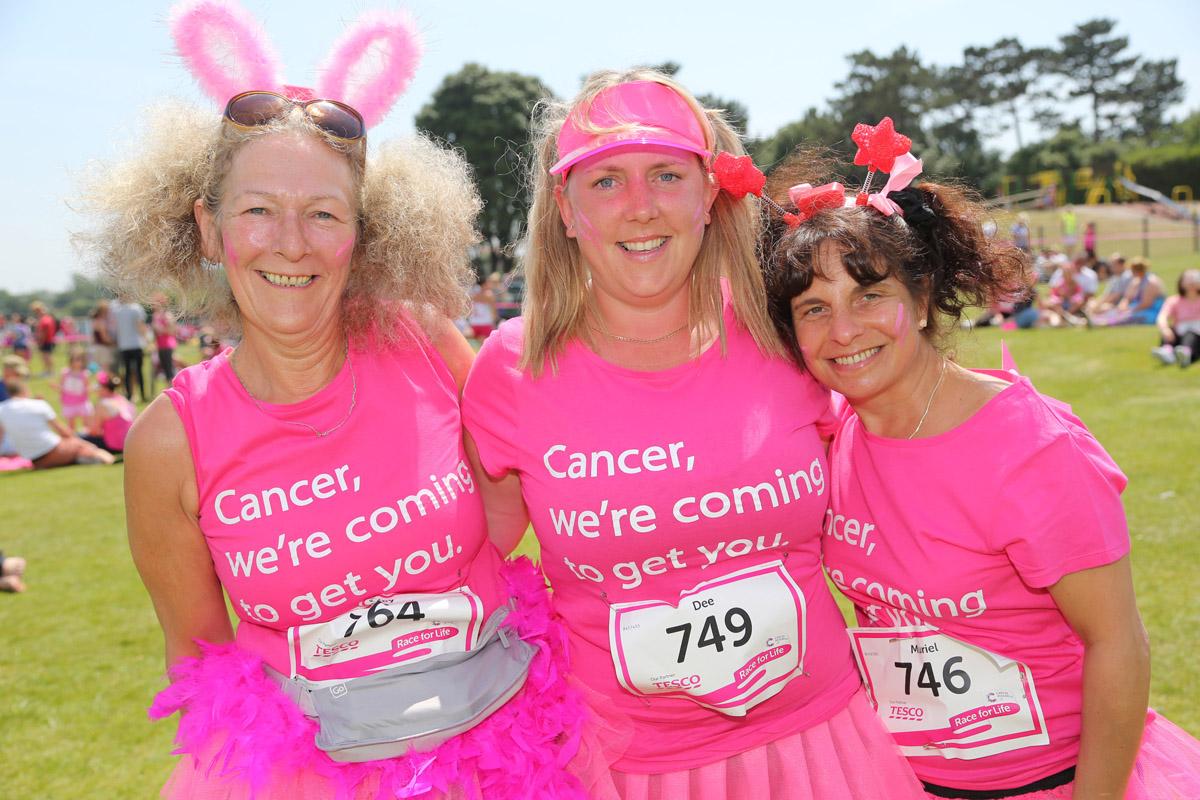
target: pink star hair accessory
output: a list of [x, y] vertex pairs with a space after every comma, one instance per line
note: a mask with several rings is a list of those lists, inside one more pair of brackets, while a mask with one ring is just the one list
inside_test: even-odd
[[912, 142], [908, 137], [896, 132], [891, 117], [884, 117], [877, 125], [871, 126], [864, 123], [857, 124], [851, 136], [852, 140], [858, 147], [854, 159], [855, 166], [868, 166], [868, 173], [856, 199], [857, 205], [865, 205], [874, 175], [876, 171], [891, 172], [896, 158], [910, 151]]
[[726, 152], [720, 152], [713, 161], [712, 171], [720, 188], [736, 199], [741, 199], [748, 195], [755, 196], [779, 213], [789, 226], [796, 227], [803, 219], [787, 211], [763, 193], [766, 181], [765, 175], [754, 165], [750, 156], [746, 155], [736, 157]]
[[720, 152], [714, 161], [712, 169], [720, 187], [736, 199], [740, 199], [748, 194], [761, 197], [766, 180], [765, 176], [754, 164], [749, 155], [735, 157], [727, 152]]

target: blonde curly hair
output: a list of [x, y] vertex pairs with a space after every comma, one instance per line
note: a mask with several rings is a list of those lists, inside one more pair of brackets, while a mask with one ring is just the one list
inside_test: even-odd
[[439, 318], [462, 316], [469, 305], [467, 289], [474, 281], [467, 250], [479, 239], [473, 223], [482, 206], [467, 163], [459, 153], [418, 134], [385, 144], [368, 159], [365, 139], [348, 142], [332, 138], [315, 126], [298, 108], [270, 124], [244, 129], [215, 120], [211, 112], [173, 103], [149, 111], [150, 126], [129, 159], [93, 166], [84, 179], [81, 208], [96, 224], [73, 237], [77, 245], [120, 294], [144, 301], [162, 291], [172, 296], [180, 314], [202, 317], [224, 335], [240, 334], [240, 316], [224, 270], [202, 266], [200, 231], [194, 216], [194, 203], [201, 198], [209, 210], [219, 216], [224, 179], [239, 148], [257, 138], [286, 132], [316, 136], [349, 161], [358, 205], [357, 234], [350, 273], [342, 300], [342, 321], [349, 335], [373, 332], [386, 337], [395, 329], [391, 321], [401, 306], [429, 331]]
[[[637, 81], [654, 81], [671, 88], [693, 108], [705, 132], [706, 143], [714, 154], [722, 150], [737, 156], [745, 153], [743, 143], [718, 109], [705, 109], [692, 94], [668, 76], [654, 70], [641, 68], [622, 72], [600, 70], [587, 78], [578, 96], [568, 104], [543, 100], [533, 114], [533, 154], [529, 178], [532, 199], [526, 232], [518, 248], [525, 251], [522, 267], [526, 277], [526, 293], [522, 311], [525, 322], [525, 344], [520, 365], [539, 375], [573, 337], [587, 340], [588, 274], [577, 242], [567, 236], [553, 195], [560, 178], [548, 172], [557, 159], [557, 136], [571, 109], [587, 107], [601, 91], [615, 85]], [[728, 279], [737, 320], [750, 332], [762, 352], [775, 355], [783, 353], [768, 314], [757, 249], [762, 217], [752, 198], [733, 199], [728, 193], [719, 192], [694, 265], [690, 302], [691, 323], [706, 322], [717, 326], [723, 352], [725, 344], [720, 278]]]

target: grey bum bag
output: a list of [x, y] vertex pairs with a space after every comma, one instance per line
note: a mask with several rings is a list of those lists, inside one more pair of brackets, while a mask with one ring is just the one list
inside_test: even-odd
[[523, 687], [536, 648], [520, 639], [512, 629], [501, 626], [512, 609], [511, 602], [493, 612], [482, 629], [479, 646], [470, 652], [441, 654], [413, 664], [397, 666], [357, 678], [333, 681], [311, 681], [301, 677], [291, 678], [264, 664], [265, 670], [306, 715], [317, 720], [320, 729], [314, 744], [337, 762], [358, 762], [394, 757], [415, 750], [428, 750], [477, 725], [501, 707]]

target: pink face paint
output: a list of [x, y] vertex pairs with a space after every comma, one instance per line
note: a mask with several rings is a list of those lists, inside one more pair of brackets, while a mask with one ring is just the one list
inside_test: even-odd
[[355, 242], [355, 238], [351, 237], [336, 251], [335, 256], [340, 262], [352, 248]]
[[904, 328], [905, 314], [905, 307], [902, 302], [898, 307], [898, 311], [893, 328], [893, 335], [898, 338], [902, 336]]
[[704, 219], [706, 210], [702, 203], [696, 206], [692, 222], [693, 222], [693, 232], [697, 234], [702, 234], [706, 224]]
[[581, 210], [575, 210], [576, 235], [591, 243], [596, 243], [600, 239], [599, 234], [595, 227], [587, 216]]

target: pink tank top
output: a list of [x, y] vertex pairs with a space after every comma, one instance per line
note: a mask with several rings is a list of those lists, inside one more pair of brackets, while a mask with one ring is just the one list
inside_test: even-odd
[[[376, 599], [415, 594], [452, 594], [471, 597], [472, 619], [487, 616], [507, 599], [499, 576], [500, 556], [487, 538], [482, 503], [463, 449], [457, 387], [441, 358], [415, 326], [401, 324], [399, 344], [389, 347], [354, 340], [346, 364], [330, 384], [303, 402], [288, 405], [256, 404], [239, 382], [229, 362], [231, 350], [180, 372], [167, 392], [183, 422], [195, 464], [200, 522], [217, 574], [240, 619], [236, 640], [282, 673], [319, 678], [353, 678], [388, 662], [389, 652], [361, 658], [358, 637], [342, 637], [339, 620], [337, 641], [313, 640], [313, 628], [352, 613], [364, 618]], [[413, 612], [401, 604], [371, 614], [372, 628], [384, 618]], [[368, 621], [352, 618], [344, 626], [368, 633]], [[345, 418], [345, 423], [322, 438], [298, 422], [326, 432]]]
[[84, 371], [73, 371], [69, 369], [64, 369], [61, 374], [60, 379], [61, 401], [64, 407], [82, 405], [88, 402], [88, 373]]
[[117, 412], [112, 416], [108, 417], [103, 420], [101, 429], [105, 447], [110, 450], [116, 452], [123, 451], [124, 443], [136, 413], [136, 408], [131, 402], [119, 395], [100, 401], [104, 404], [108, 404]]

